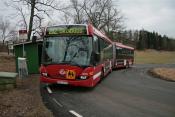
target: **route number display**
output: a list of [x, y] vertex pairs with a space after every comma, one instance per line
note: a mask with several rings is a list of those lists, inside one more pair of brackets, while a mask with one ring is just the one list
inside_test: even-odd
[[62, 26], [48, 27], [46, 33], [46, 35], [87, 35], [87, 33], [86, 26], [80, 25], [70, 25], [64, 26], [65, 25]]

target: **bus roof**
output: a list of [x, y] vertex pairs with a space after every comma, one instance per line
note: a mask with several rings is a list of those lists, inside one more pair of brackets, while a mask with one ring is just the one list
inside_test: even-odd
[[111, 39], [107, 37], [105, 33], [95, 28], [92, 24], [88, 24], [88, 29], [89, 35], [94, 35], [94, 34], [102, 38], [111, 43], [113, 43]]
[[114, 42], [116, 46], [123, 48], [130, 49], [130, 50], [134, 50], [134, 48], [123, 44], [118, 42]]

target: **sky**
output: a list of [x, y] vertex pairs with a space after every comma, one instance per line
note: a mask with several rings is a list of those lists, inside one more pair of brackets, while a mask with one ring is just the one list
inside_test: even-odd
[[[155, 31], [163, 35], [167, 35], [167, 36], [175, 38], [175, 0], [113, 0], [114, 4], [118, 7], [121, 12], [121, 13], [125, 18], [124, 22], [126, 29], [144, 29], [150, 31]], [[3, 4], [3, 0], [0, 0], [0, 16], [8, 16], [8, 15], [13, 13], [14, 12], [12, 9], [8, 8]]]
[[174, 37], [175, 39], [175, 0], [119, 0], [116, 2], [115, 2], [116, 0], [113, 0], [118, 6], [125, 18], [126, 18], [125, 23], [127, 29], [144, 29], [150, 31], [155, 31], [163, 35], [165, 34], [166, 35], [170, 37]]

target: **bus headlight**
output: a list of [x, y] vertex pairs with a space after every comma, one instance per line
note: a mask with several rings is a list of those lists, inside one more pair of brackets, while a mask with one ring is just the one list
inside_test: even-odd
[[84, 80], [87, 79], [87, 76], [80, 76], [80, 79]]
[[48, 75], [48, 73], [44, 72], [40, 74], [42, 74], [42, 76], [47, 77]]

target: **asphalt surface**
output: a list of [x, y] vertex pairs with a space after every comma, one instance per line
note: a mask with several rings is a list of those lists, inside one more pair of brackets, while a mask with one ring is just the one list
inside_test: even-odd
[[155, 67], [174, 67], [175, 69], [175, 64], [158, 65], [149, 64], [145, 65], [136, 65], [132, 68], [119, 70], [115, 70], [110, 74], [99, 84], [94, 88], [89, 88], [75, 87], [59, 85], [53, 85], [49, 86], [51, 92], [49, 93], [47, 89], [41, 86], [41, 94], [43, 98], [43, 101], [48, 108], [53, 112], [54, 116], [59, 117], [82, 117], [80, 116], [87, 117], [175, 117], [175, 82], [171, 82], [163, 80], [156, 78], [154, 78], [147, 73], [148, 70]]

